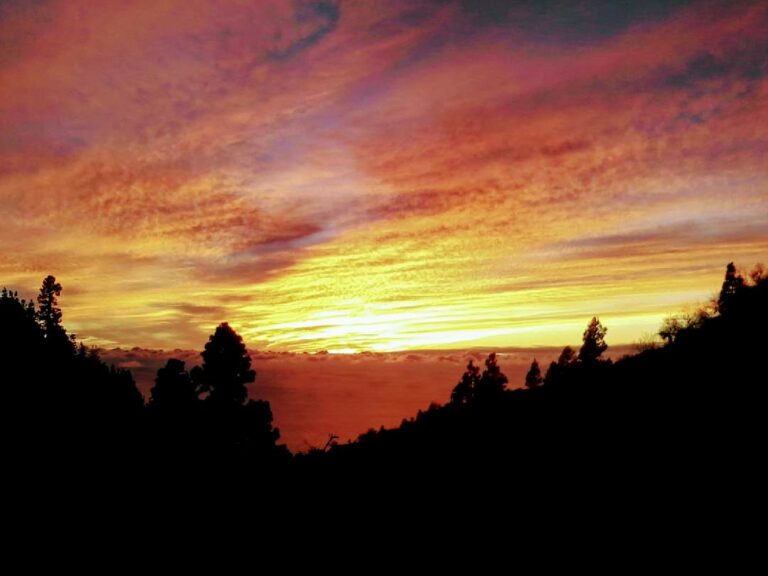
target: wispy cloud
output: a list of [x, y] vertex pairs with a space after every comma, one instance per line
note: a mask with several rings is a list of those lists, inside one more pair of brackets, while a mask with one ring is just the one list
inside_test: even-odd
[[90, 342], [151, 346], [196, 346], [220, 320], [230, 320], [256, 346], [290, 350], [351, 349], [384, 350], [479, 343], [519, 345], [570, 341], [587, 315], [606, 314], [621, 338], [630, 341], [684, 302], [708, 297], [727, 261], [763, 261], [768, 250], [768, 165], [766, 47], [768, 8], [761, 2], [631, 3], [618, 10], [614, 2], [341, 2], [329, 1], [90, 3], [52, 0], [32, 3], [2, 2], [0, 37], [0, 282], [32, 292], [43, 275], [54, 272], [63, 281], [66, 322]]

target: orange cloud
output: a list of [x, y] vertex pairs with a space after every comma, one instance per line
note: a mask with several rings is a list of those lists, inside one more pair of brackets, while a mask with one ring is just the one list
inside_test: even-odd
[[110, 345], [195, 346], [222, 320], [229, 320], [256, 346], [290, 350], [389, 350], [438, 346], [551, 344], [569, 341], [591, 314], [605, 314], [625, 342], [638, 337], [684, 303], [706, 298], [718, 282], [724, 262], [764, 260], [768, 243], [768, 144], [763, 126], [768, 125], [768, 8], [762, 3], [707, 2], [692, 7], [646, 3], [618, 12], [607, 2], [596, 2], [586, 11], [552, 0], [544, 13], [526, 3], [402, 2], [375, 3], [302, 0], [295, 2], [52, 2], [3, 2], [0, 25], [0, 185], [0, 283], [31, 292], [45, 273], [55, 273], [63, 283], [66, 323], [88, 341]]

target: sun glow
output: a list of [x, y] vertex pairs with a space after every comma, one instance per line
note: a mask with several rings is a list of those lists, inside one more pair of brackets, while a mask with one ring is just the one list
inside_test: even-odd
[[[665, 315], [708, 299], [729, 260], [748, 267], [768, 255], [767, 82], [763, 56], [768, 49], [768, 5], [712, 6], [704, 17], [695, 7], [658, 8], [638, 26], [599, 6], [552, 21], [521, 3], [514, 16], [485, 21], [461, 2], [445, 2], [417, 11], [412, 2], [342, 3], [337, 12], [309, 2], [191, 3], [174, 0], [135, 4], [44, 1], [0, 4], [0, 31], [6, 47], [0, 58], [0, 283], [30, 296], [47, 273], [62, 282], [66, 325], [90, 344], [196, 349], [220, 321], [230, 321], [253, 347], [273, 350], [346, 352], [574, 343], [593, 314], [604, 320], [612, 343], [631, 342], [654, 330]], [[599, 16], [600, 34], [581, 20]]]

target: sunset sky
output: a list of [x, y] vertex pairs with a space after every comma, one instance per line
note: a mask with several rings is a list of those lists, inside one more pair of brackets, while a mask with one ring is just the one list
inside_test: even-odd
[[49, 272], [63, 284], [64, 325], [91, 345], [199, 349], [218, 322], [229, 321], [253, 349], [281, 351], [383, 351], [480, 346], [543, 346], [577, 342], [589, 318], [600, 315], [612, 343], [631, 342], [654, 330], [664, 316], [708, 299], [717, 289], [729, 260], [746, 268], [768, 257], [768, 2], [475, 1], [396, 1], [0, 0], [0, 284], [31, 296]]

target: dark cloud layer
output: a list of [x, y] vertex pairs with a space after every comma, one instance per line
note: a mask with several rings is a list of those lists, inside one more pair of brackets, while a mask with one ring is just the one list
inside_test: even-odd
[[270, 57], [277, 60], [289, 58], [306, 49], [316, 44], [335, 29], [341, 16], [340, 2], [328, 0], [294, 0], [295, 10], [295, 21], [302, 31], [298, 39], [293, 39], [287, 46], [274, 49], [269, 52]]
[[460, 0], [459, 4], [464, 12], [480, 24], [492, 26], [512, 26], [539, 37], [557, 41], [591, 41], [620, 33], [634, 25], [651, 23], [673, 14], [675, 10], [691, 4], [691, 0], [526, 0], [518, 1], [496, 0]]

